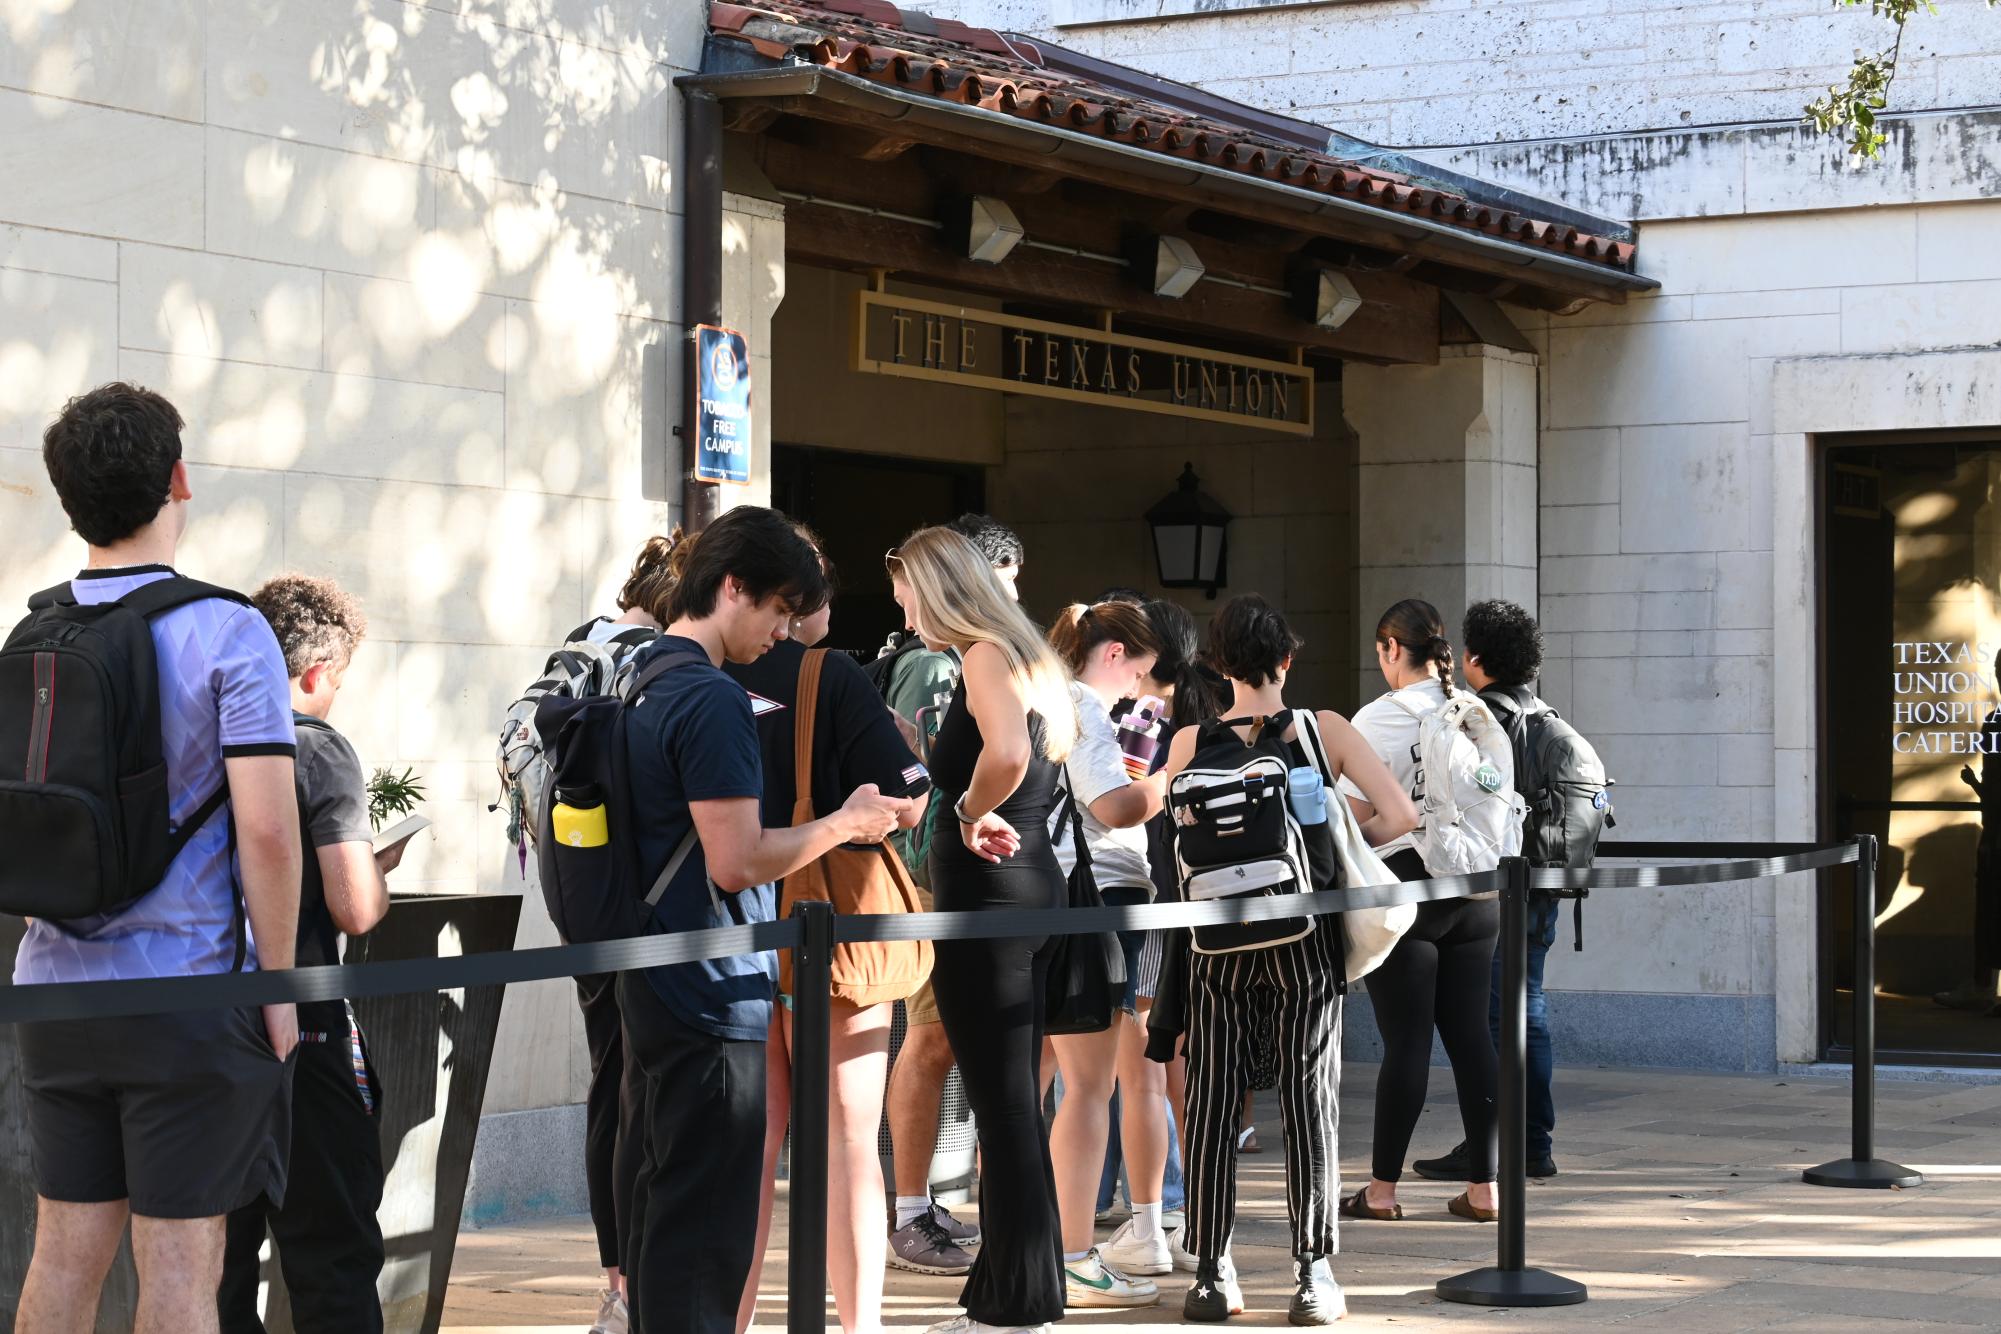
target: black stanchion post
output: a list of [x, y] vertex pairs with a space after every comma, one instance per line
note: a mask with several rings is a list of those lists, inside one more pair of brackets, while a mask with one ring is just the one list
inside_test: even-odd
[[1875, 1064], [1874, 956], [1878, 841], [1872, 834], [1857, 836], [1856, 887], [1854, 915], [1853, 1063], [1852, 1072], [1851, 1156], [1804, 1171], [1803, 1178], [1808, 1184], [1855, 1188], [1908, 1188], [1922, 1184], [1922, 1174], [1874, 1156]]
[[1508, 876], [1501, 894], [1500, 948], [1503, 960], [1501, 1045], [1499, 1055], [1498, 1264], [1439, 1281], [1437, 1295], [1446, 1301], [1493, 1306], [1551, 1307], [1583, 1303], [1588, 1296], [1585, 1284], [1525, 1264], [1526, 1163], [1527, 927], [1529, 864], [1524, 858], [1512, 858], [1502, 862]]
[[794, 952], [793, 1062], [791, 1112], [788, 1334], [824, 1334], [825, 1311], [828, 1190], [831, 960], [834, 915], [830, 903], [801, 901], [793, 909], [802, 926], [801, 939]]

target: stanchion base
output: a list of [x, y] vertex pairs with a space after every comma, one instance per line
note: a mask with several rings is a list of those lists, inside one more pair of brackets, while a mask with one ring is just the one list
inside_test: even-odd
[[1549, 1307], [1579, 1304], [1586, 1301], [1588, 1293], [1585, 1284], [1536, 1268], [1514, 1271], [1486, 1267], [1437, 1282], [1435, 1290], [1440, 1299], [1459, 1303], [1492, 1306]]
[[1911, 1188], [1923, 1184], [1922, 1174], [1889, 1161], [1874, 1159], [1865, 1162], [1850, 1158], [1831, 1162], [1803, 1172], [1803, 1180], [1809, 1184], [1831, 1187], [1864, 1188]]

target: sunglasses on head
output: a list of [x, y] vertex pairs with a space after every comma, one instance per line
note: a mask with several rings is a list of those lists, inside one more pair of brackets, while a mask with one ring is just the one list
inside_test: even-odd
[[885, 569], [893, 578], [899, 573], [903, 563], [899, 547], [893, 547], [886, 552], [884, 558]]

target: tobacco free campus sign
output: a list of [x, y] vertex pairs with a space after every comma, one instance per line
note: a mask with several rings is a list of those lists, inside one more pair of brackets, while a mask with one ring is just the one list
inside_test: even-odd
[[947, 305], [867, 289], [858, 293], [855, 353], [856, 370], [1169, 415], [1254, 425], [1276, 433], [1307, 435], [1313, 431], [1313, 373], [1310, 367], [1089, 328], [1011, 316], [997, 311]]
[[717, 326], [697, 325], [697, 450], [693, 475], [698, 482], [749, 484], [752, 427], [751, 374], [746, 341], [741, 333]]

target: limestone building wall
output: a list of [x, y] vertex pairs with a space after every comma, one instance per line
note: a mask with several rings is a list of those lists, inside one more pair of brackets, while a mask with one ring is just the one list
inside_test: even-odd
[[[491, 802], [496, 720], [559, 636], [609, 602], [641, 538], [668, 525], [678, 486], [679, 97], [670, 80], [699, 61], [702, 7], [679, 0], [472, 0], [464, 5], [330, 0], [78, 0], [72, 4], [11, 6], [0, 20], [0, 608], [72, 572], [83, 555], [46, 483], [38, 452], [41, 429], [71, 393], [120, 376], [160, 389], [181, 407], [196, 499], [182, 569], [242, 588], [287, 569], [334, 576], [366, 602], [372, 629], [334, 714], [369, 766], [411, 766], [426, 785], [437, 838], [415, 848], [396, 878], [398, 886], [519, 893], [524, 887]], [[588, 1062], [568, 983], [510, 988], [487, 1102], [490, 1112], [577, 1103]], [[554, 943], [531, 886], [519, 943]]]

